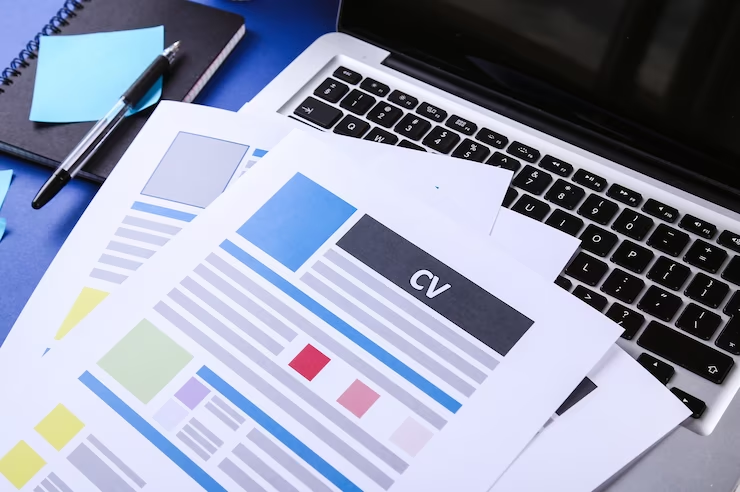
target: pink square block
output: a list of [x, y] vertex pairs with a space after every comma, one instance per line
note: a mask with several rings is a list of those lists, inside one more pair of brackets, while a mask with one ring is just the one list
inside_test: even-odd
[[433, 436], [433, 432], [425, 427], [414, 419], [409, 417], [403, 422], [390, 438], [391, 441], [411, 456], [416, 456]]
[[360, 419], [378, 399], [380, 395], [359, 380], [355, 380], [336, 401]]

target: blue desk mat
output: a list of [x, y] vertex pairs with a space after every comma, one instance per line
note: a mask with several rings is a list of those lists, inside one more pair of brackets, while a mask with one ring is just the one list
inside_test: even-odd
[[[49, 169], [0, 153], [0, 169], [13, 169], [16, 174], [1, 214], [8, 219], [9, 230], [0, 244], [0, 344], [4, 341], [13, 324], [52, 260], [97, 190], [97, 185], [76, 179], [47, 206], [38, 211], [31, 209], [30, 202], [50, 173]], [[234, 2], [226, 0], [200, 0], [201, 3], [240, 14], [245, 18], [247, 34], [196, 100], [196, 103], [237, 111], [319, 36], [335, 30], [339, 0], [252, 0], [248, 2]], [[25, 2], [15, 1], [3, 6], [3, 18], [0, 22], [0, 65], [4, 67], [62, 4], [64, 0], [34, 0], [34, 9], [28, 9]]]

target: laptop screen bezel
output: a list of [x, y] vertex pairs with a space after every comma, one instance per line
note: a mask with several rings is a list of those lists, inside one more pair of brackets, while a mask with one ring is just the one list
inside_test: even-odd
[[[529, 121], [522, 122], [619, 163], [639, 161], [648, 167], [657, 166], [691, 184], [696, 183], [705, 188], [715, 189], [733, 202], [740, 200], [740, 173], [736, 169], [737, 165], [727, 156], [718, 157], [698, 148], [687, 145], [626, 119], [569, 93], [567, 97], [569, 105], [580, 104], [568, 113], [545, 107], [532, 106], [528, 101], [518, 101], [531, 110], [545, 112], [551, 116], [545, 124], [540, 126]], [[457, 72], [431, 53], [422, 53], [391, 39], [382, 28], [369, 22], [362, 16], [352, 14], [371, 4], [373, 8], [379, 8], [377, 1], [368, 3], [363, 0], [341, 0], [337, 23], [338, 30], [390, 52], [390, 56], [413, 61], [420, 66], [428, 66], [436, 71], [448, 69], [453, 76], [465, 80], [465, 73]], [[567, 138], [577, 126], [585, 135], [599, 135], [599, 139], [579, 138]], [[496, 88], [481, 86], [481, 93], [496, 91]], [[520, 121], [515, 112], [503, 115]], [[560, 121], [563, 130], [553, 127], [553, 121]], [[739, 205], [731, 207], [737, 209]]]

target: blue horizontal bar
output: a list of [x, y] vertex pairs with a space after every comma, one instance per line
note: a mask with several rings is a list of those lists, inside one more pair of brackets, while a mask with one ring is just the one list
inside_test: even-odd
[[141, 202], [135, 201], [131, 208], [140, 211], [166, 217], [187, 222], [191, 222], [196, 216], [196, 215], [176, 210]]
[[209, 492], [226, 492], [227, 490], [217, 482], [178, 448], [159, 432], [93, 375], [86, 370], [79, 378], [79, 380], [128, 423], [204, 489]]
[[352, 491], [361, 492], [362, 490], [302, 442], [234, 388], [204, 365], [197, 373], [200, 377], [245, 413], [260, 426], [300, 457], [320, 474], [343, 491]]
[[255, 157], [260, 157], [260, 158], [267, 154], [268, 151], [267, 150], [259, 149], [255, 149], [252, 155]]
[[243, 250], [229, 240], [225, 240], [221, 243], [220, 247], [246, 266], [254, 271], [349, 339], [367, 352], [436, 401], [445, 408], [454, 413], [458, 411], [462, 405], [449, 395], [391, 354], [334, 314], [325, 307]]

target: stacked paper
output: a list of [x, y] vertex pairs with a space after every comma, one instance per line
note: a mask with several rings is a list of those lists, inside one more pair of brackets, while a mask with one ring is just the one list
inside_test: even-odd
[[[162, 102], [69, 237], [0, 351], [0, 371], [24, 376], [2, 382], [6, 404], [0, 410], [5, 429], [0, 438], [0, 490], [411, 490], [592, 490], [676, 427], [689, 413], [682, 404], [614, 344], [622, 329], [551, 282], [578, 247], [577, 240], [500, 207], [512, 173], [488, 166], [324, 134], [307, 134], [279, 115], [254, 113], [239, 115], [209, 108]], [[635, 401], [641, 402], [638, 418], [621, 419]]]

